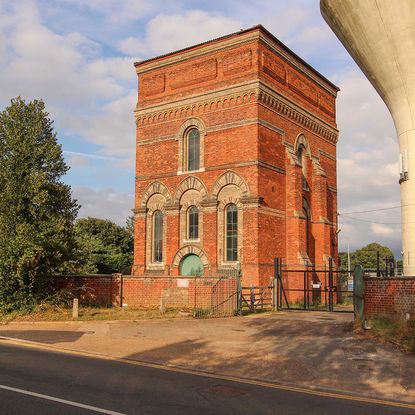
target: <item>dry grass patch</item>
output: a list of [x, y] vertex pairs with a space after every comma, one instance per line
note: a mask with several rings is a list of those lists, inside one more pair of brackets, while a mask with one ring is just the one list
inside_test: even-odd
[[115, 307], [79, 307], [79, 316], [76, 320], [72, 316], [72, 308], [54, 306], [46, 304], [36, 306], [32, 312], [15, 312], [7, 314], [0, 314], [0, 324], [6, 324], [12, 321], [20, 322], [53, 321], [76, 321], [99, 320], [126, 320], [149, 319], [178, 318], [182, 318], [188, 315], [177, 310], [166, 310], [165, 314], [160, 313], [159, 309], [135, 309]]
[[394, 344], [407, 351], [415, 354], [415, 319], [407, 320], [386, 316], [380, 316], [370, 320], [371, 329], [369, 333], [377, 338], [382, 339]]

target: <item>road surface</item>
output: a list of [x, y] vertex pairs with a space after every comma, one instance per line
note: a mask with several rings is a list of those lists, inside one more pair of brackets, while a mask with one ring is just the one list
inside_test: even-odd
[[0, 414], [60, 415], [69, 414], [157, 414], [195, 414], [199, 415], [210, 414], [263, 414], [282, 415], [297, 414], [318, 415], [333, 414], [370, 415], [415, 414], [415, 409], [373, 403], [357, 400], [350, 400], [292, 391], [200, 375], [179, 372], [170, 370], [127, 363], [35, 349], [0, 343]]

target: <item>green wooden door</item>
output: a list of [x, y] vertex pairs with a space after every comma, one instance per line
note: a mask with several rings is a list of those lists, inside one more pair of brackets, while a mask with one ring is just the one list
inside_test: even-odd
[[180, 274], [183, 276], [199, 276], [203, 275], [203, 266], [202, 262], [198, 256], [193, 254], [192, 254], [185, 256], [181, 262], [180, 269]]

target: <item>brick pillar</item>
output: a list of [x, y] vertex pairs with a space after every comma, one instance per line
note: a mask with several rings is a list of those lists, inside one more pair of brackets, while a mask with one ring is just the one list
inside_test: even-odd
[[203, 216], [203, 228], [202, 245], [204, 250], [206, 254], [210, 265], [210, 269], [204, 271], [208, 272], [215, 272], [218, 266], [217, 249], [217, 204], [218, 204], [217, 200], [207, 200], [202, 202]]
[[304, 264], [306, 249], [306, 218], [303, 212], [302, 189], [302, 173], [301, 166], [293, 149], [287, 147], [286, 184], [286, 231], [287, 255], [285, 262], [287, 265], [297, 267]]
[[180, 269], [172, 267], [173, 260], [176, 253], [180, 248], [180, 207], [178, 203], [170, 203], [172, 204], [167, 204], [165, 208], [166, 212], [166, 231], [165, 236], [166, 240], [165, 247], [166, 245], [165, 262], [165, 274], [178, 275]]
[[261, 283], [258, 261], [259, 255], [259, 245], [258, 241], [260, 237], [258, 233], [259, 226], [258, 219], [258, 209], [259, 205], [262, 201], [262, 197], [246, 197], [241, 200], [243, 207], [243, 248], [241, 253], [240, 251], [240, 258], [243, 282], [244, 285], [260, 285]]
[[132, 274], [139, 275], [143, 275], [145, 268], [145, 263], [146, 241], [146, 208], [139, 208], [134, 210], [134, 232], [135, 236], [134, 241], [134, 261], [132, 270]]
[[315, 243], [315, 263], [317, 267], [327, 264], [327, 260], [331, 255], [331, 237], [332, 225], [328, 217], [328, 186], [326, 174], [322, 168], [318, 159], [313, 159], [312, 193], [312, 205], [313, 215], [312, 232]]

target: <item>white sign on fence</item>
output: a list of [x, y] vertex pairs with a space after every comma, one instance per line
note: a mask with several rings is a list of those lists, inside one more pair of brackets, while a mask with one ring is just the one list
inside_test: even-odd
[[188, 288], [189, 284], [189, 280], [187, 279], [179, 279], [181, 278], [177, 279], [177, 287], [182, 288]]

